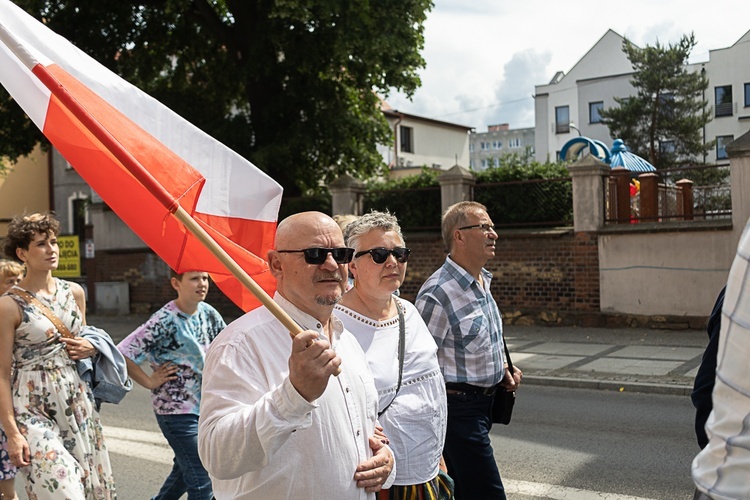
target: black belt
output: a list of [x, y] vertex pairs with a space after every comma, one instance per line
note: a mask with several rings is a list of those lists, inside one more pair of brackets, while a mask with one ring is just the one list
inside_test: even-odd
[[493, 396], [496, 391], [496, 386], [486, 387], [475, 386], [470, 384], [464, 383], [456, 383], [446, 382], [446, 390], [450, 393], [458, 393], [479, 394], [489, 396]]

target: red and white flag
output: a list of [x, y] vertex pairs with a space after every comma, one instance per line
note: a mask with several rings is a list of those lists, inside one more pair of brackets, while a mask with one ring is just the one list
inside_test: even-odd
[[[204, 245], [170, 214], [169, 203], [179, 203], [265, 291], [272, 295], [275, 285], [265, 260], [267, 251], [272, 247], [282, 190], [276, 182], [252, 164], [163, 105], [107, 69], [8, 0], [0, 0], [0, 82], [53, 144], [92, 188], [138, 236], [177, 272], [196, 270], [208, 271], [221, 290], [245, 311], [260, 304]], [[152, 184], [133, 174], [130, 163], [141, 165], [152, 177]]]

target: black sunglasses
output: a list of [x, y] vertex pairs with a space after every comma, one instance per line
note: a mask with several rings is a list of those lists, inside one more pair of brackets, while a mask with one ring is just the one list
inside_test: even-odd
[[374, 263], [379, 264], [383, 264], [387, 259], [389, 255], [393, 255], [398, 263], [403, 263], [407, 262], [411, 251], [409, 248], [397, 247], [389, 250], [381, 247], [359, 252], [354, 255], [355, 259], [369, 253]]
[[320, 265], [325, 262], [329, 253], [330, 253], [337, 264], [348, 264], [352, 260], [354, 253], [354, 249], [343, 247], [341, 248], [309, 248], [298, 250], [276, 250], [280, 253], [303, 253], [306, 264], [316, 265]]

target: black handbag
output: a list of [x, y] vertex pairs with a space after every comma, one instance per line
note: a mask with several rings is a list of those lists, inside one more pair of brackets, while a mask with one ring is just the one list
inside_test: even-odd
[[[491, 410], [491, 422], [506, 425], [510, 423], [513, 409], [517, 393], [513, 390], [508, 390], [498, 384], [494, 395]], [[504, 348], [509, 369], [511, 374], [514, 374], [513, 366], [506, 343], [504, 342]]]

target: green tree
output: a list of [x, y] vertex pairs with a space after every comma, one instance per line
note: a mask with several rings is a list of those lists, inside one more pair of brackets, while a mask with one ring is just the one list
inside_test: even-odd
[[[203, 0], [156, 0], [103, 2], [99, 0], [14, 0], [17, 4], [116, 73], [147, 92], [269, 173], [293, 196], [309, 191], [345, 172], [366, 177], [380, 172], [384, 165], [375, 145], [390, 143], [390, 130], [378, 106], [378, 97], [396, 89], [411, 95], [421, 83], [416, 71], [425, 65], [420, 53], [424, 43], [423, 25], [432, 0]], [[4, 90], [0, 96], [0, 139], [12, 138], [1, 152], [13, 158], [28, 152], [41, 137], [36, 133], [33, 141], [12, 135], [29, 127], [18, 108], [8, 106], [8, 97]]]
[[[665, 168], [680, 163], [697, 161], [698, 157], [705, 155], [711, 145], [703, 143], [702, 130], [711, 117], [704, 95], [709, 83], [703, 74], [688, 69], [687, 60], [696, 43], [693, 33], [683, 36], [677, 44], [648, 46], [640, 49], [626, 39], [623, 43], [623, 49], [633, 66], [634, 74], [631, 83], [638, 93], [634, 96], [614, 99], [619, 106], [602, 111], [603, 122], [608, 126], [611, 137], [622, 139], [632, 152], [649, 160], [656, 168]], [[660, 144], [669, 146], [660, 148]]]

